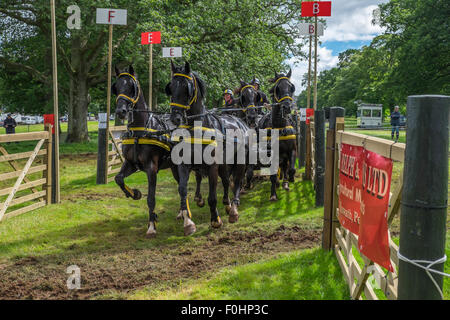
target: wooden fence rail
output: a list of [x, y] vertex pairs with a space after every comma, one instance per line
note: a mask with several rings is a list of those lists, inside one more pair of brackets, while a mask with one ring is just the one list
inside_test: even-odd
[[[47, 131], [37, 132], [0, 135], [0, 163], [3, 172], [9, 166], [14, 171], [0, 173], [0, 197], [6, 196], [6, 198], [0, 198], [0, 221], [42, 207], [51, 203], [51, 199], [52, 141], [51, 126], [47, 126]], [[3, 144], [24, 141], [37, 141], [33, 151], [9, 154]], [[28, 175], [34, 174], [42, 172], [41, 178], [32, 181]], [[33, 166], [39, 156], [43, 156], [43, 164]], [[28, 159], [23, 167], [16, 161]], [[26, 194], [25, 190], [31, 191], [31, 193]], [[16, 206], [26, 204], [25, 206], [16, 207]], [[7, 162], [8, 166], [3, 164]]]
[[122, 165], [125, 160], [122, 151], [122, 142], [120, 138], [115, 135], [115, 133], [119, 133], [123, 132], [127, 130], [127, 126], [116, 126], [110, 127], [108, 132], [109, 138], [108, 149], [111, 144], [111, 149], [109, 149], [107, 163], [107, 184], [114, 180], [113, 175], [117, 174], [120, 170]]

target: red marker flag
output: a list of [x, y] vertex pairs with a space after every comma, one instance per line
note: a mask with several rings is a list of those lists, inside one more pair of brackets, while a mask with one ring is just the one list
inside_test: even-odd
[[320, 1], [307, 2], [303, 1], [301, 5], [301, 16], [303, 17], [324, 16], [331, 16], [331, 1]]
[[142, 45], [155, 44], [160, 44], [161, 42], [161, 32], [159, 31], [155, 32], [147, 32], [141, 33], [141, 43]]

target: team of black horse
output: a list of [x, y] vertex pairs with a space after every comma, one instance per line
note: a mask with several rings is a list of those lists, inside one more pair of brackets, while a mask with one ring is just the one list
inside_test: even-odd
[[[208, 200], [212, 228], [220, 228], [223, 224], [217, 208], [217, 186], [219, 176], [224, 189], [223, 202], [231, 224], [237, 222], [239, 217], [240, 195], [245, 184], [249, 189], [253, 174], [253, 170], [264, 166], [258, 162], [250, 164], [250, 134], [262, 129], [279, 132], [279, 167], [278, 174], [272, 174], [270, 178], [272, 183], [270, 201], [277, 200], [276, 188], [279, 178], [283, 178], [283, 188], [289, 190], [288, 182], [294, 182], [296, 151], [296, 133], [290, 116], [295, 88], [290, 80], [291, 72], [287, 74], [277, 74], [270, 80], [274, 85], [270, 91], [273, 102], [271, 110], [264, 115], [255, 105], [259, 98], [259, 94], [251, 84], [242, 81], [238, 89], [239, 101], [232, 114], [210, 111], [205, 107], [206, 85], [197, 73], [193, 72], [187, 62], [182, 66], [176, 66], [171, 61], [171, 80], [164, 89], [170, 98], [171, 114], [165, 114], [149, 111], [138, 80], [132, 66], [123, 71], [116, 69], [116, 81], [112, 87], [112, 93], [116, 95], [116, 116], [128, 120], [127, 131], [122, 137], [122, 150], [125, 161], [115, 180], [127, 197], [137, 200], [142, 197], [141, 191], [126, 186], [124, 179], [138, 170], [146, 172], [148, 180], [148, 194], [149, 222], [146, 236], [150, 238], [156, 235], [157, 216], [155, 212], [155, 196], [158, 170], [170, 168], [174, 178], [177, 182], [180, 199], [180, 208], [177, 218], [183, 219], [184, 235], [190, 235], [196, 231], [188, 201], [187, 187], [190, 174], [194, 170], [197, 183], [194, 201], [200, 206], [205, 205], [199, 188], [203, 177], [208, 177], [209, 189]], [[232, 185], [233, 199], [229, 200], [229, 189]], [[210, 155], [209, 159], [198, 156], [204, 154]], [[226, 135], [232, 130], [234, 137]]]

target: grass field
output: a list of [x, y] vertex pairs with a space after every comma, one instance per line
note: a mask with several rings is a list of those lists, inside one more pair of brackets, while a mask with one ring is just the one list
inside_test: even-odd
[[[278, 191], [280, 202], [268, 202], [270, 183], [266, 180], [255, 183], [255, 188], [241, 197], [240, 218], [236, 224], [229, 224], [223, 206], [219, 203], [219, 209], [224, 225], [220, 230], [210, 229], [208, 205], [200, 209], [193, 204], [194, 180], [192, 176], [188, 192], [197, 233], [190, 237], [184, 237], [182, 223], [175, 220], [179, 204], [176, 184], [168, 171], [162, 171], [158, 176], [157, 201], [156, 213], [159, 217], [157, 238], [149, 240], [144, 237], [148, 219], [146, 202], [147, 184], [145, 175], [140, 172], [128, 178], [126, 183], [143, 191], [143, 199], [135, 201], [126, 198], [114, 183], [99, 186], [95, 184], [96, 155], [79, 155], [96, 149], [96, 131], [92, 127], [92, 141], [86, 146], [69, 145], [65, 147], [61, 163], [61, 187], [62, 203], [45, 207], [0, 223], [0, 299], [230, 299], [349, 299], [348, 288], [336, 259], [332, 253], [320, 250], [323, 209], [314, 207], [313, 183], [301, 180], [299, 171], [290, 192]], [[67, 276], [66, 267], [77, 264], [81, 271], [81, 290], [68, 290], [66, 286]], [[399, 219], [397, 216], [392, 227], [394, 241], [398, 241]], [[394, 163], [393, 182], [398, 177], [402, 169], [401, 163]], [[445, 298], [450, 299], [450, 280], [446, 279], [444, 283]], [[390, 135], [389, 131], [376, 131], [368, 130], [367, 134]], [[21, 144], [8, 144], [8, 150], [24, 148]], [[205, 199], [207, 195], [207, 183], [203, 183], [202, 192]], [[450, 245], [448, 232], [446, 252], [450, 257]], [[445, 263], [445, 271], [450, 273], [450, 262]], [[218, 200], [222, 199], [222, 189], [219, 185]], [[0, 172], [6, 167], [2, 164]]]

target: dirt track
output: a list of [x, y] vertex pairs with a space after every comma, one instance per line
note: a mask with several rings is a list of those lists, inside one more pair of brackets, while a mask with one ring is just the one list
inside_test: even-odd
[[[104, 294], [111, 290], [124, 292], [158, 283], [173, 284], [188, 278], [193, 279], [203, 276], [208, 272], [224, 267], [254, 261], [284, 252], [317, 246], [321, 238], [321, 230], [303, 230], [299, 226], [287, 227], [282, 225], [275, 230], [267, 233], [262, 230], [249, 232], [237, 231], [218, 234], [208, 234], [202, 239], [201, 244], [190, 247], [186, 245], [168, 245], [162, 246], [155, 250], [146, 249], [140, 250], [119, 251], [110, 250], [100, 254], [96, 253], [75, 256], [69, 261], [65, 261], [57, 256], [47, 256], [43, 258], [28, 257], [6, 264], [0, 265], [0, 298], [5, 299], [88, 299]], [[69, 264], [75, 264], [81, 268], [81, 290], [68, 290], [66, 286], [67, 276], [65, 270]]]

